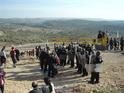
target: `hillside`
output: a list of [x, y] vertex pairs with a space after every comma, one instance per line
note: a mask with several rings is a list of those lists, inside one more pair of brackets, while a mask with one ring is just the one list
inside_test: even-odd
[[47, 39], [50, 40], [52, 39], [50, 38], [61, 37], [69, 37], [73, 38], [86, 37], [96, 37], [98, 30], [108, 31], [112, 36], [116, 35], [117, 30], [122, 35], [124, 35], [124, 21], [110, 21], [96, 20], [72, 19], [50, 19], [32, 18], [12, 18], [4, 19], [0, 18], [0, 41], [3, 42], [21, 43], [29, 43], [42, 42]]

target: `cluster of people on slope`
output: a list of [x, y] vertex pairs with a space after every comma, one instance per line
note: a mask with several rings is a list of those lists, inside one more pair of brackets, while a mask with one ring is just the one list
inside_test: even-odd
[[[101, 71], [100, 68], [101, 63], [103, 62], [100, 52], [98, 51], [93, 50], [93, 47], [89, 45], [83, 44], [78, 44], [76, 45], [72, 43], [67, 46], [65, 46], [65, 44], [60, 45], [54, 44], [54, 50], [52, 52], [48, 52], [52, 49], [48, 48], [42, 49], [39, 45], [38, 49], [39, 47], [38, 51], [37, 49], [38, 54], [36, 53], [37, 58], [41, 61], [40, 62], [41, 69], [44, 73], [48, 72], [48, 74], [45, 79], [44, 77], [44, 81], [46, 85], [47, 86], [40, 88], [38, 88], [38, 86], [34, 81], [32, 84], [33, 90], [28, 93], [55, 93], [54, 85], [51, 82], [49, 78], [50, 77], [54, 77], [57, 73], [57, 68], [56, 70], [55, 65], [59, 65], [65, 67], [63, 66], [70, 65], [70, 68], [74, 68], [77, 69], [77, 73], [80, 74], [81, 74], [82, 77], [88, 76], [89, 75], [87, 74], [91, 74], [91, 77], [89, 83], [94, 84], [99, 83], [99, 75]], [[89, 72], [88, 68], [87, 70], [87, 65], [91, 66], [91, 68], [90, 73]], [[48, 47], [48, 45], [46, 46]], [[75, 60], [76, 58], [76, 62]]]
[[[4, 45], [0, 52], [0, 93], [4, 93], [4, 89], [5, 79], [6, 71], [5, 73], [4, 68], [6, 65], [7, 55], [5, 51], [5, 47], [6, 48]], [[20, 53], [19, 50], [14, 48], [15, 47], [12, 47], [10, 52], [10, 56], [12, 60], [13, 64], [13, 67], [16, 67], [17, 60], [18, 62], [19, 60]]]
[[50, 48], [41, 49], [41, 47], [39, 46], [40, 49], [37, 50], [39, 50], [39, 54], [38, 58], [40, 61], [41, 70], [45, 73], [45, 72], [49, 72], [48, 73], [47, 77], [53, 77], [58, 73], [58, 69], [55, 67], [58, 65], [63, 66], [63, 67], [67, 65], [70, 65], [70, 68], [74, 68], [77, 69], [77, 73], [81, 74], [84, 78], [84, 76], [88, 76], [89, 69], [88, 71], [87, 67], [90, 66], [92, 67], [90, 67], [91, 73], [91, 82], [89, 83], [96, 84], [94, 83], [99, 83], [99, 72], [101, 71], [100, 69], [100, 65], [103, 61], [99, 51], [97, 51], [93, 50], [93, 46], [84, 44], [74, 44], [72, 43], [67, 46], [65, 46], [65, 44], [60, 45], [54, 44], [54, 50], [52, 52], [48, 52], [50, 51]]
[[112, 38], [112, 36], [110, 39], [108, 32], [105, 32], [100, 30], [97, 36], [98, 42], [99, 44], [100, 42], [102, 46], [103, 46], [108, 50], [119, 50], [123, 51], [124, 49], [124, 37], [115, 38], [117, 37]]
[[102, 43], [100, 44], [106, 47], [107, 47], [109, 41], [109, 37], [108, 32], [106, 32], [99, 30], [97, 37], [98, 41], [98, 43]]
[[41, 49], [41, 47], [39, 46], [36, 51], [36, 57], [40, 60], [40, 64], [41, 70], [42, 71], [45, 73], [47, 73], [47, 76], [50, 77], [55, 77], [53, 76], [57, 75], [58, 71], [56, 67], [56, 66], [60, 64], [60, 61], [56, 53], [53, 51], [50, 52], [50, 50], [49, 52], [50, 48], [48, 48], [47, 44], [45, 49]]
[[33, 50], [29, 50], [25, 51], [26, 55], [29, 56], [35, 56], [35, 49], [31, 49]]
[[123, 51], [124, 49], [124, 38], [122, 37], [120, 38], [110, 38], [109, 44], [110, 48], [110, 50], [119, 50]]
[[10, 52], [10, 56], [12, 60], [13, 64], [13, 67], [16, 68], [16, 65], [17, 61], [21, 60], [20, 59], [19, 56], [20, 58], [20, 51], [17, 49], [13, 47], [12, 47]]

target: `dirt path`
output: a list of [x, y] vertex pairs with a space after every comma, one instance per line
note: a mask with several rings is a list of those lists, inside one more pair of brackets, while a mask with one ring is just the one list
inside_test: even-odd
[[[107, 91], [110, 90], [111, 92], [111, 88], [118, 89], [124, 89], [124, 55], [122, 55], [119, 53], [102, 53], [104, 61], [103, 66], [103, 71], [101, 75], [101, 80], [100, 84], [92, 85], [91, 85], [87, 83], [89, 81], [90, 77], [90, 75], [87, 77], [84, 78], [80, 76], [82, 75], [76, 74], [76, 69], [72, 69], [68, 68], [68, 66], [64, 68], [59, 68], [61, 69], [58, 75], [53, 79], [51, 80], [54, 82], [55, 86], [57, 89], [62, 88], [62, 90], [66, 90], [67, 88], [68, 92], [66, 93], [69, 93], [70, 86], [71, 87], [72, 87], [70, 91], [71, 91], [71, 93], [90, 93], [90, 91], [95, 90], [99, 90], [103, 89], [104, 91], [107, 87], [108, 88]], [[28, 93], [29, 90], [31, 90], [31, 84], [34, 80], [39, 82], [39, 86], [43, 84], [43, 75], [40, 71], [39, 67], [38, 60], [33, 60], [29, 58], [27, 59], [22, 58], [24, 59], [22, 60], [18, 63], [17, 68], [12, 68], [11, 60], [9, 58], [9, 64], [7, 64], [7, 69], [4, 70], [7, 72], [5, 89], [5, 93]], [[73, 92], [73, 91], [77, 91], [78, 92]], [[110, 93], [109, 91], [108, 93]]]

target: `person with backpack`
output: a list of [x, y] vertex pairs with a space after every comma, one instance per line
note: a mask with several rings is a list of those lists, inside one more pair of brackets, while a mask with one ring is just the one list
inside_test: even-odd
[[4, 45], [0, 52], [0, 66], [3, 66], [3, 64], [6, 64], [6, 60], [7, 56], [6, 58], [5, 46]]
[[0, 68], [0, 89], [1, 93], [4, 93], [4, 89], [5, 79], [5, 74], [6, 74], [3, 69], [4, 68]]
[[13, 47], [12, 46], [10, 53], [10, 54], [13, 64], [14, 69], [16, 66], [17, 61], [16, 56], [15, 48]]

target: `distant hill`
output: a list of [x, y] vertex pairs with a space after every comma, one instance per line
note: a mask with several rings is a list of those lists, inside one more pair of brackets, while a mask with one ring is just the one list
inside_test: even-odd
[[10, 18], [6, 19], [0, 18], [0, 30], [2, 34], [0, 36], [0, 41], [5, 42], [21, 43], [32, 42], [41, 42], [47, 39], [50, 40], [55, 37], [69, 37], [73, 38], [86, 37], [94, 37], [95, 39], [97, 32], [98, 34], [98, 30], [107, 31], [109, 32], [111, 36], [117, 35], [116, 34], [117, 30], [121, 35], [124, 35], [124, 21], [109, 21], [103, 20], [85, 19], [54, 19], [30, 18]]

